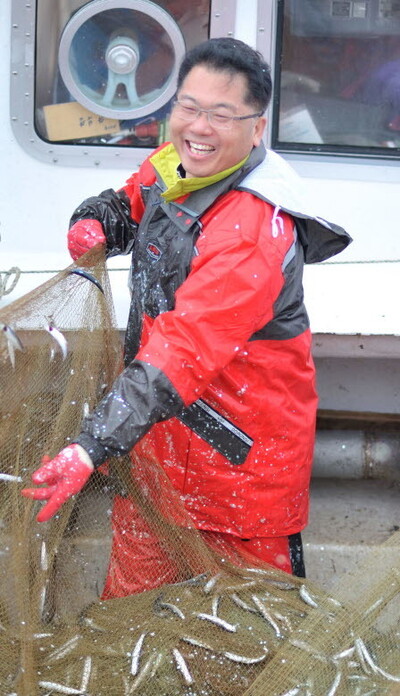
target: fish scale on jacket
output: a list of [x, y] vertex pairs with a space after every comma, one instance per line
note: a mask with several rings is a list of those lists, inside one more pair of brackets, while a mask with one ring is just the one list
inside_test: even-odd
[[243, 166], [223, 179], [174, 200], [165, 200], [166, 185], [159, 173], [158, 162], [169, 156], [171, 145], [162, 146], [118, 192], [107, 191], [98, 198], [87, 200], [76, 212], [71, 222], [84, 218], [97, 218], [106, 228], [108, 255], [132, 252], [131, 283], [132, 301], [126, 335], [126, 366], [110, 393], [84, 423], [84, 431], [77, 441], [89, 451], [96, 465], [109, 456], [135, 449], [136, 453], [156, 458], [180, 493], [197, 529], [229, 532], [242, 538], [293, 534], [305, 527], [308, 514], [308, 492], [312, 461], [317, 400], [309, 323], [303, 300], [302, 279], [303, 263], [321, 261], [341, 251], [351, 241], [345, 230], [310, 213], [295, 190], [297, 180], [282, 158], [260, 146], [254, 149]]

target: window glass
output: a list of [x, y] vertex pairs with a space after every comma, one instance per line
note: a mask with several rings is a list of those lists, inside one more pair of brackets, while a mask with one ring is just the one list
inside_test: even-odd
[[210, 0], [199, 0], [192, 4], [184, 0], [110, 0], [106, 2], [75, 0], [37, 0], [35, 83], [35, 130], [43, 140], [56, 143], [145, 147], [153, 148], [165, 139], [167, 118], [174, 94], [177, 70], [184, 51], [209, 37]]
[[273, 132], [273, 145], [278, 149], [291, 151], [304, 150], [385, 156], [400, 156], [400, 1], [383, 0], [343, 1], [327, 0], [290, 0], [279, 2], [278, 56], [279, 72], [276, 76], [276, 105]]

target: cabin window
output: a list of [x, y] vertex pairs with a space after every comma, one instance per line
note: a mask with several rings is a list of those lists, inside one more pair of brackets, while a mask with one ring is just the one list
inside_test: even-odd
[[393, 157], [400, 155], [400, 0], [354, 0], [345, 2], [332, 0], [279, 0], [278, 5], [278, 22], [276, 60], [274, 119], [272, 131], [272, 146], [277, 150], [289, 152], [306, 151], [339, 154]]
[[[33, 155], [67, 164], [87, 164], [87, 158], [105, 162], [105, 158], [123, 157], [123, 150], [141, 149], [152, 149], [167, 138], [168, 116], [175, 93], [178, 68], [185, 51], [210, 37], [214, 26], [214, 35], [232, 34], [235, 18], [235, 1], [228, 14], [221, 0], [103, 0], [37, 0], [29, 3], [13, 3], [11, 112], [14, 129], [19, 140]], [[67, 161], [73, 150], [78, 148], [82, 163], [75, 151], [72, 162]]]

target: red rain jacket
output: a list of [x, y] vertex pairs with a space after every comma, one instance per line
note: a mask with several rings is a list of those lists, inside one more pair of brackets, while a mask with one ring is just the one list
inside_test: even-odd
[[[89, 450], [88, 441], [102, 444], [106, 455], [128, 450], [135, 444], [135, 451], [159, 462], [178, 491], [197, 528], [231, 533], [242, 538], [289, 535], [300, 531], [307, 522], [317, 400], [308, 318], [303, 304], [302, 273], [304, 257], [320, 261], [342, 250], [351, 240], [341, 228], [291, 208], [283, 202], [270, 200], [257, 186], [258, 177], [270, 181], [268, 166], [277, 156], [261, 147], [254, 149], [246, 165], [226, 179], [171, 203], [164, 202], [160, 194], [165, 186], [148, 159], [120, 192], [105, 192], [108, 213], [92, 198], [77, 210], [72, 222], [82, 217], [96, 217], [104, 223], [110, 255], [132, 250], [132, 307], [126, 336], [126, 367], [112, 393], [86, 423], [83, 435], [77, 441]], [[133, 370], [144, 369], [147, 378], [140, 380], [140, 395], [129, 391], [128, 378]], [[131, 228], [116, 229], [117, 209], [122, 200]], [[132, 413], [122, 419], [114, 406], [122, 401]], [[138, 419], [145, 423], [140, 432], [135, 430]], [[153, 401], [158, 403], [156, 415], [151, 416]], [[110, 199], [114, 210], [110, 218]]]

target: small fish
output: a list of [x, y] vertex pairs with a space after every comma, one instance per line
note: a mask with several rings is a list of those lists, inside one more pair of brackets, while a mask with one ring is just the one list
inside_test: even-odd
[[341, 681], [342, 676], [341, 672], [338, 672], [329, 690], [326, 695], [327, 696], [335, 696], [336, 693]]
[[297, 693], [298, 695], [300, 691], [300, 687], [296, 687], [292, 689], [279, 696], [297, 696]]
[[130, 695], [139, 688], [139, 687], [146, 678], [150, 671], [150, 675], [154, 668], [155, 663], [159, 660], [153, 653], [149, 658], [134, 681], [131, 685], [129, 693]]
[[7, 347], [9, 358], [13, 368], [15, 368], [15, 351], [18, 350], [23, 351], [24, 349], [23, 345], [16, 333], [9, 325], [0, 324], [0, 328], [3, 332], [6, 338], [7, 343]]
[[272, 579], [266, 579], [266, 582], [276, 588], [285, 591], [296, 590], [298, 587], [294, 584], [289, 582]]
[[36, 639], [41, 639], [49, 637], [52, 637], [53, 634], [51, 633], [35, 633], [34, 635], [33, 633], [33, 638]]
[[256, 664], [266, 659], [267, 653], [259, 657], [253, 658], [248, 657], [229, 652], [224, 652], [223, 655], [228, 659], [234, 662], [248, 665], [252, 664]]
[[64, 361], [66, 359], [68, 351], [68, 346], [67, 341], [64, 336], [62, 332], [50, 323], [45, 326], [45, 329], [50, 335], [54, 340], [60, 349]]
[[70, 695], [82, 696], [82, 691], [77, 689], [60, 684], [52, 682], [40, 681], [39, 686], [44, 689], [49, 689], [52, 691], [59, 693]]
[[48, 570], [48, 556], [46, 546], [46, 542], [42, 540], [41, 549], [41, 555], [40, 553], [41, 558], [40, 562], [41, 568], [44, 572]]
[[339, 653], [335, 654], [332, 658], [333, 660], [344, 659], [350, 657], [352, 657], [355, 651], [355, 647], [351, 647], [342, 651]]
[[207, 573], [203, 573], [196, 576], [180, 582], [174, 583], [174, 586], [197, 586], [201, 584], [207, 577]]
[[210, 593], [215, 586], [221, 576], [221, 573], [218, 573], [210, 579], [204, 586], [203, 590], [205, 594], [206, 594]]
[[142, 633], [137, 642], [132, 652], [131, 667], [130, 673], [131, 671], [132, 676], [136, 676], [138, 674], [141, 651], [146, 633]]
[[218, 610], [221, 598], [219, 595], [215, 595], [212, 600], [212, 614], [213, 616], [217, 616], [218, 612]]
[[203, 613], [199, 613], [194, 616], [200, 619], [208, 621], [230, 632], [237, 632], [237, 626], [232, 624], [228, 622], [223, 619], [216, 616]]
[[257, 596], [252, 595], [252, 599], [254, 603], [258, 609], [263, 618], [269, 623], [274, 630], [277, 638], [284, 638], [279, 627], [267, 610], [263, 603], [259, 600]]
[[192, 645], [209, 651], [214, 652], [214, 649], [209, 645], [200, 641], [199, 640], [184, 636], [184, 637], [181, 638], [181, 640]]
[[84, 269], [83, 269], [79, 267], [73, 269], [68, 273], [77, 275], [83, 277], [91, 282], [104, 294], [104, 291], [102, 286], [98, 280], [90, 273]]
[[377, 665], [372, 658], [364, 642], [358, 637], [355, 641], [355, 647], [361, 661], [365, 666], [365, 662], [369, 666], [372, 672], [381, 676], [390, 681], [400, 682], [400, 676], [396, 676], [389, 673], [384, 670]]
[[305, 585], [301, 585], [300, 589], [299, 590], [299, 594], [301, 598], [305, 603], [314, 608], [318, 608], [319, 605], [317, 603], [311, 596], [307, 589]]
[[85, 659], [83, 669], [82, 679], [80, 688], [82, 693], [86, 693], [90, 678], [92, 665], [92, 660], [90, 656], [87, 656]]
[[323, 662], [327, 662], [328, 658], [324, 655], [315, 651], [315, 648], [304, 641], [296, 639], [290, 639], [289, 641], [293, 646], [298, 648], [312, 655], [314, 658]]
[[11, 475], [4, 473], [0, 473], [0, 481], [11, 482], [22, 482], [22, 477], [13, 475]]
[[53, 662], [58, 660], [64, 657], [72, 651], [80, 640], [80, 635], [75, 635], [74, 637], [68, 640], [62, 645], [58, 648], [49, 654], [47, 658], [49, 662]]
[[82, 622], [90, 628], [97, 631], [101, 632], [105, 632], [106, 629], [96, 624], [92, 618], [88, 617], [83, 617]]
[[155, 600], [153, 607], [156, 612], [161, 609], [161, 610], [165, 609], [171, 612], [180, 618], [185, 619], [184, 613], [175, 605], [171, 603], [162, 601], [162, 596], [161, 596]]
[[178, 669], [181, 673], [183, 677], [186, 684], [189, 685], [193, 683], [193, 679], [190, 673], [184, 658], [178, 649], [174, 648], [172, 651], [175, 662]]
[[249, 605], [239, 597], [236, 593], [231, 593], [233, 594], [229, 595], [233, 602], [238, 606], [244, 610], [248, 611], [252, 613], [258, 613], [258, 610], [253, 607]]

